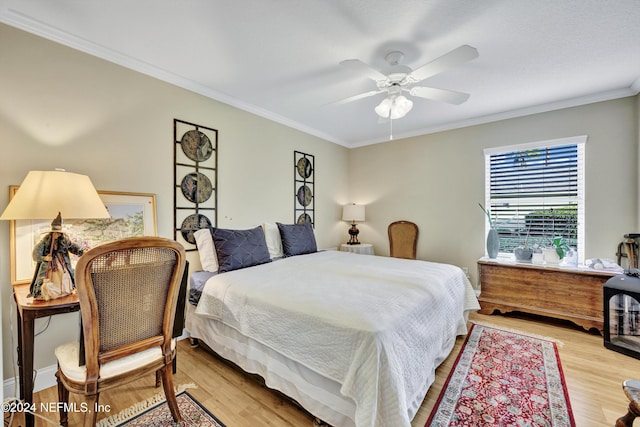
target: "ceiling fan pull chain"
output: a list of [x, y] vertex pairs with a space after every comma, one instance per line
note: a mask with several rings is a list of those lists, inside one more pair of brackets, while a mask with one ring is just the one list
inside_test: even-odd
[[390, 136], [389, 140], [393, 140], [393, 120], [389, 115], [390, 129]]

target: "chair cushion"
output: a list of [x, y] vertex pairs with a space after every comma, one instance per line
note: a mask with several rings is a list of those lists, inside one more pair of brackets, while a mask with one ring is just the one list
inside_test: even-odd
[[[138, 368], [154, 362], [162, 358], [162, 349], [158, 346], [153, 348], [103, 364], [100, 368], [99, 374], [100, 378], [107, 378], [131, 371]], [[72, 380], [80, 382], [85, 381], [86, 377], [86, 366], [80, 366], [78, 354], [79, 348], [79, 342], [75, 341], [58, 346], [55, 350], [55, 354], [57, 358], [59, 367], [66, 377]], [[175, 349], [176, 341], [174, 338], [171, 343], [172, 349]]]

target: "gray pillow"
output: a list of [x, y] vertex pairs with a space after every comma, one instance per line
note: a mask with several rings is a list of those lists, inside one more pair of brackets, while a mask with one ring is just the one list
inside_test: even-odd
[[305, 223], [289, 225], [278, 223], [276, 223], [280, 232], [282, 241], [283, 251], [285, 257], [310, 253], [317, 252], [317, 247], [311, 223]]
[[217, 255], [220, 273], [262, 264], [271, 261], [262, 229], [259, 225], [258, 227], [247, 230], [236, 230], [216, 228], [211, 228], [211, 233]]

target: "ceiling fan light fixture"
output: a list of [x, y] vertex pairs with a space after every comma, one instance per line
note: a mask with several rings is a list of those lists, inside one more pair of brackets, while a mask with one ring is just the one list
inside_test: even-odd
[[383, 118], [398, 119], [403, 117], [413, 108], [413, 102], [405, 97], [401, 95], [399, 96], [387, 97], [381, 101], [379, 105], [375, 107], [375, 111], [379, 116]]
[[375, 111], [380, 117], [385, 118], [389, 118], [390, 110], [391, 112], [392, 102], [391, 100], [388, 96], [381, 101], [379, 105], [375, 107]]
[[405, 97], [401, 95], [394, 99], [391, 109], [390, 116], [391, 119], [396, 119], [404, 117], [413, 107], [413, 102]]

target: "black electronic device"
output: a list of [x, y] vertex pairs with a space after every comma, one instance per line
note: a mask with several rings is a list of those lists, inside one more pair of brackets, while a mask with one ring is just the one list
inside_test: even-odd
[[636, 268], [631, 268], [622, 273], [611, 278], [604, 284], [603, 291], [604, 315], [604, 347], [635, 358], [640, 359], [640, 271]]

